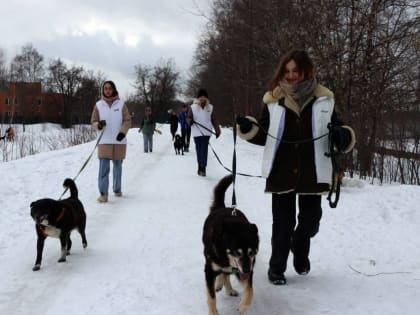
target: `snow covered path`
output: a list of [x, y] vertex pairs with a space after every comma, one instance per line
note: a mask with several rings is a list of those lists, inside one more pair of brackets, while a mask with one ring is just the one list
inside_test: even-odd
[[[67, 149], [43, 153], [16, 161], [0, 164], [0, 188], [3, 193], [0, 200], [0, 215], [4, 228], [0, 240], [0, 268], [2, 275], [0, 287], [0, 314], [26, 315], [81, 314], [207, 314], [204, 278], [201, 233], [202, 225], [207, 214], [214, 185], [226, 172], [209, 152], [208, 176], [204, 178], [196, 176], [196, 162], [193, 142], [190, 151], [183, 156], [175, 156], [167, 126], [163, 126], [163, 135], [154, 136], [154, 153], [148, 154], [142, 153], [142, 137], [134, 129], [129, 132], [128, 156], [123, 165], [123, 198], [111, 197], [107, 204], [96, 203], [97, 191], [96, 182], [98, 162], [95, 156], [77, 180], [80, 198], [84, 204], [88, 215], [87, 230], [88, 249], [83, 250], [79, 235], [72, 233], [73, 249], [66, 263], [58, 264], [59, 242], [55, 239], [47, 239], [40, 272], [32, 272], [36, 249], [36, 238], [29, 212], [29, 202], [44, 197], [58, 198], [62, 192], [61, 185], [65, 177], [73, 177], [93, 148], [93, 142]], [[311, 253], [312, 271], [307, 277], [295, 275], [290, 259], [287, 275], [289, 284], [283, 287], [275, 287], [268, 283], [266, 273], [270, 251], [271, 221], [271, 197], [263, 194], [264, 182], [260, 179], [239, 177], [237, 185], [238, 203], [250, 220], [258, 225], [261, 243], [255, 273], [255, 297], [249, 314], [269, 315], [366, 314], [416, 314], [420, 306], [420, 239], [418, 235], [420, 224], [420, 188], [412, 186], [373, 186], [354, 180], [347, 180], [338, 209], [330, 209], [323, 197], [324, 214], [320, 232], [314, 240]], [[240, 141], [238, 145], [238, 171], [257, 174], [260, 167], [261, 149]], [[231, 132], [225, 128], [220, 139], [210, 141], [228, 167], [231, 161]], [[220, 315], [235, 314], [239, 299], [222, 294], [217, 295]], [[227, 194], [226, 203], [230, 204], [231, 190]], [[240, 289], [235, 280], [233, 286]], [[351, 268], [367, 274], [362, 275]]]

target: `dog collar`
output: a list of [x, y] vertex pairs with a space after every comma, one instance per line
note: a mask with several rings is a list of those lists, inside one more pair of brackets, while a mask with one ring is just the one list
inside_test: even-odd
[[44, 228], [45, 227], [39, 224], [38, 226], [39, 230], [44, 237], [48, 237], [48, 235], [45, 231]]
[[229, 270], [223, 268], [216, 271], [214, 269], [214, 271], [217, 275], [222, 274], [240, 274], [240, 272], [238, 268], [234, 267], [228, 267], [231, 269]]

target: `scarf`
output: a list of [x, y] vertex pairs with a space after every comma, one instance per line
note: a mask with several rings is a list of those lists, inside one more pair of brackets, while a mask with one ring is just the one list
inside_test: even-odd
[[119, 99], [119, 97], [117, 94], [116, 96], [110, 97], [108, 97], [102, 96], [102, 98], [107, 104], [111, 106], [112, 105], [114, 101]]
[[311, 79], [302, 81], [296, 84], [290, 84], [283, 80], [279, 83], [281, 89], [295, 101], [301, 109], [305, 103], [313, 94], [314, 89], [317, 85], [317, 81], [315, 77]]

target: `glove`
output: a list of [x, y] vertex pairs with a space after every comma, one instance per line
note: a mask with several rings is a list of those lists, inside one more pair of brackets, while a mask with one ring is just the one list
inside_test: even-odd
[[104, 120], [102, 120], [98, 122], [98, 129], [101, 130], [106, 126], [106, 121]]
[[339, 152], [344, 152], [348, 145], [350, 144], [351, 140], [351, 135], [350, 131], [345, 128], [341, 126], [335, 125], [329, 125], [328, 127], [330, 131], [331, 135], [332, 142]]
[[140, 127], [138, 130], [138, 133], [141, 133], [142, 129]]
[[241, 132], [245, 134], [252, 130], [252, 123], [248, 118], [240, 116], [239, 115], [236, 119], [236, 122], [239, 126]]
[[125, 135], [125, 134], [121, 132], [119, 133], [118, 134], [116, 138], [117, 141], [120, 141], [124, 139]]

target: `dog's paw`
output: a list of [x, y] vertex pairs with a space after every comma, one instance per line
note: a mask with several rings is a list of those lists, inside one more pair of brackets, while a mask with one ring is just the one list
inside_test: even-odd
[[240, 303], [238, 310], [239, 314], [240, 315], [244, 315], [249, 308], [251, 306], [248, 304]]
[[86, 249], [87, 247], [87, 243], [83, 243], [83, 248]]
[[66, 258], [64, 257], [65, 258], [60, 258], [58, 261], [58, 263], [66, 262]]
[[40, 264], [36, 264], [32, 269], [33, 271], [37, 271], [40, 270]]

